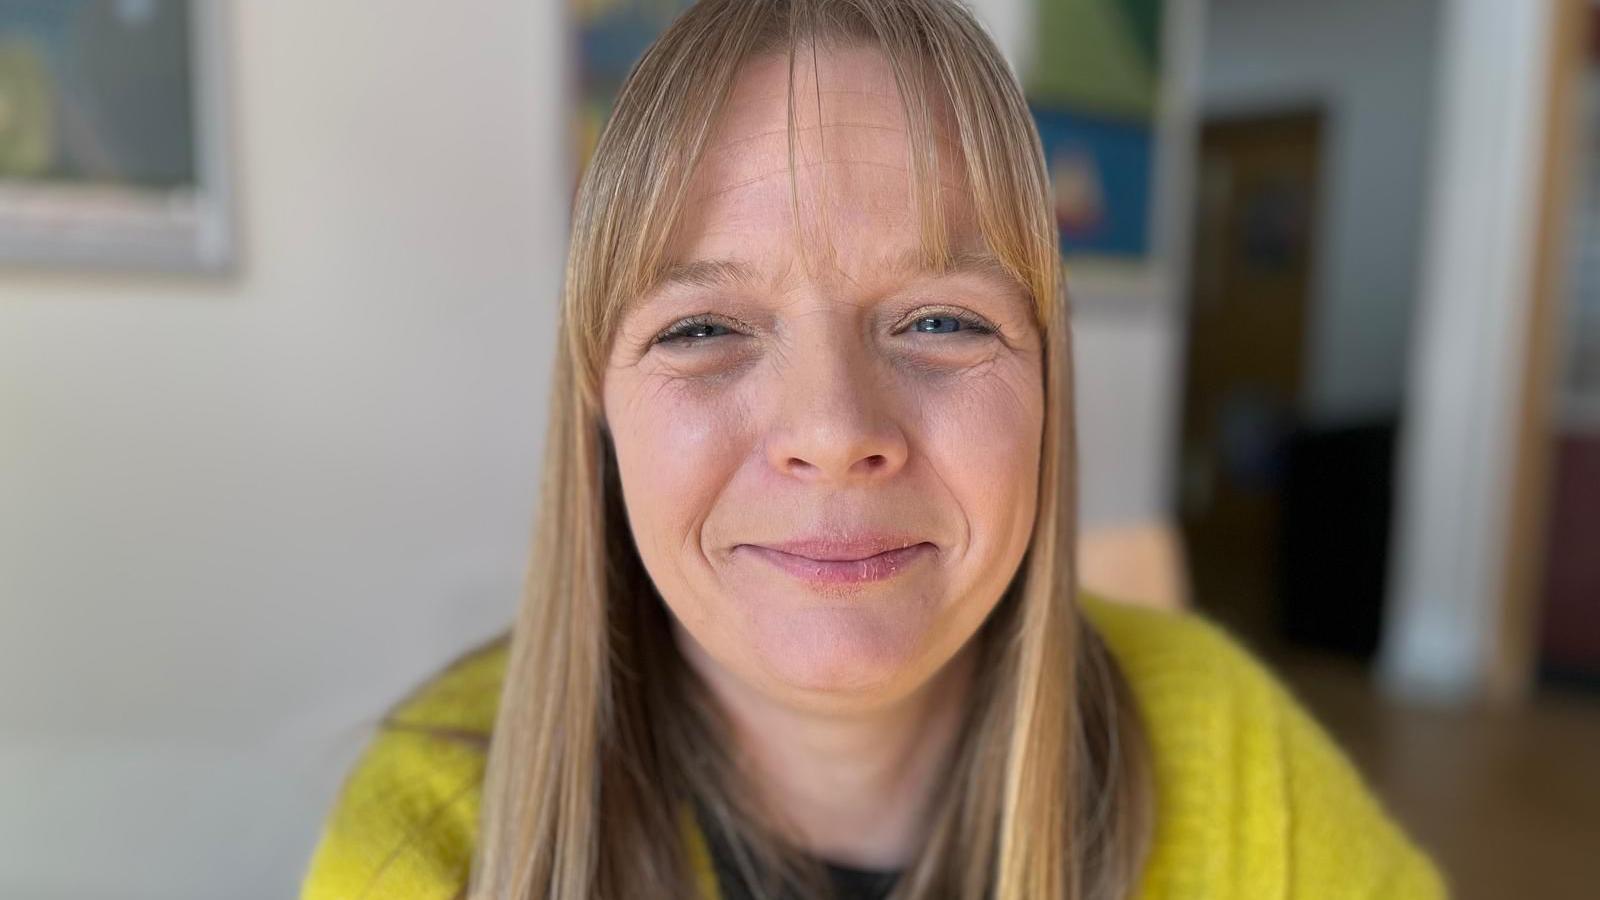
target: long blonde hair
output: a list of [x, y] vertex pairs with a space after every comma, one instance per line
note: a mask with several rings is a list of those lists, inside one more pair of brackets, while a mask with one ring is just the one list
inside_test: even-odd
[[683, 209], [686, 185], [742, 63], [762, 53], [789, 53], [792, 164], [795, 52], [828, 44], [874, 47], [892, 66], [909, 125], [915, 196], [929, 265], [944, 266], [950, 248], [940, 209], [934, 109], [949, 115], [981, 232], [1007, 269], [1032, 292], [1044, 341], [1045, 412], [1037, 521], [1018, 572], [980, 631], [973, 699], [946, 769], [926, 844], [896, 884], [894, 897], [1112, 900], [1136, 885], [1150, 837], [1152, 792], [1141, 727], [1120, 674], [1075, 601], [1076, 498], [1070, 336], [1060, 257], [1041, 143], [1016, 79], [971, 13], [952, 0], [699, 0], [662, 34], [629, 74], [579, 187], [575, 203], [535, 544], [487, 762], [481, 831], [470, 896], [525, 900], [696, 896], [679, 817], [690, 802], [721, 832], [736, 837], [737, 864], [760, 890], [822, 897], [819, 866], [767, 828], [727, 749], [727, 723], [670, 638], [667, 612], [632, 544], [611, 442], [602, 417], [600, 383], [619, 312], [661, 273], [669, 234]]

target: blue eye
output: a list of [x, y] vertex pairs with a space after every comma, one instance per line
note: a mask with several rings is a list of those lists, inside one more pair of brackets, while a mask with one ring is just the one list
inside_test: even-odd
[[670, 343], [685, 344], [699, 343], [708, 338], [720, 336], [705, 333], [720, 328], [727, 332], [732, 333], [726, 327], [712, 320], [697, 317], [685, 320], [664, 331], [653, 340], [652, 344]]
[[[994, 330], [981, 320], [973, 316], [953, 314], [924, 315], [915, 321], [912, 329], [924, 333], [935, 333], [939, 334], [956, 333], [957, 329], [980, 335], [994, 334]], [[934, 323], [934, 327], [923, 327], [927, 323]]]

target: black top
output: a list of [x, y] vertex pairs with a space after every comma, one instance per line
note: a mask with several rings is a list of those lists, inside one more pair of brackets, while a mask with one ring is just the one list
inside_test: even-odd
[[[899, 870], [871, 870], [848, 866], [825, 860], [820, 860], [830, 876], [835, 889], [834, 897], [838, 900], [885, 900], [900, 874]], [[741, 876], [734, 862], [730, 848], [718, 829], [706, 827], [702, 818], [702, 831], [706, 838], [718, 884], [721, 900], [757, 900], [750, 887]]]

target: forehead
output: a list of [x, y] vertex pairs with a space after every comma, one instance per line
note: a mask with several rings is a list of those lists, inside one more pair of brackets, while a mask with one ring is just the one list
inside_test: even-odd
[[[683, 212], [669, 245], [668, 266], [679, 266], [700, 259], [736, 259], [772, 275], [802, 271], [799, 260], [820, 261], [822, 270], [858, 279], [899, 274], [917, 254], [922, 233], [913, 192], [912, 141], [900, 94], [889, 61], [874, 48], [804, 48], [794, 55], [793, 161], [790, 156], [791, 122], [788, 53], [767, 54], [747, 62], [713, 126], [705, 151], [691, 179]], [[940, 104], [930, 104], [931, 144], [938, 156], [938, 192], [952, 251], [970, 256], [981, 253], [983, 242], [975, 226], [959, 148], [950, 138]]]

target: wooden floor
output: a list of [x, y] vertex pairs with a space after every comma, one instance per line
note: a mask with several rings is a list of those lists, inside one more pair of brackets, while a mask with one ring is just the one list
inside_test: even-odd
[[1600, 900], [1600, 693], [1546, 689], [1530, 708], [1515, 712], [1443, 710], [1399, 706], [1381, 701], [1362, 664], [1345, 658], [1277, 649], [1262, 653], [1353, 758], [1397, 818], [1444, 869], [1457, 900], [1522, 900]]

